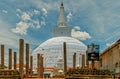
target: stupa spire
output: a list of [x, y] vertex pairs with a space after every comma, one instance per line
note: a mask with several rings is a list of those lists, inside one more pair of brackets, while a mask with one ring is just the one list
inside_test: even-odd
[[58, 27], [65, 27], [66, 25], [66, 21], [64, 13], [64, 6], [62, 1], [60, 8], [60, 12], [58, 20]]
[[63, 0], [61, 3], [59, 16], [58, 21], [58, 27], [54, 27], [53, 30], [54, 37], [63, 36], [71, 37], [71, 28], [69, 27], [67, 27], [66, 21], [65, 17], [66, 18], [64, 14], [64, 9]]

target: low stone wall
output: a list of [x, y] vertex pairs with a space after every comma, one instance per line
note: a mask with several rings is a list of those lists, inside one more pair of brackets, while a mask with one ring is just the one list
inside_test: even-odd
[[16, 75], [0, 75], [0, 79], [21, 79], [20, 76]]
[[21, 79], [20, 76], [19, 72], [16, 70], [0, 70], [0, 79]]
[[112, 79], [113, 74], [112, 76], [112, 74], [113, 73], [108, 70], [104, 70], [90, 69], [72, 69], [74, 70], [69, 70], [67, 73], [66, 79]]
[[73, 76], [75, 77], [70, 76], [72, 77], [68, 77], [65, 79], [112, 79], [112, 76], [100, 75], [77, 75], [79, 76], [75, 75]]

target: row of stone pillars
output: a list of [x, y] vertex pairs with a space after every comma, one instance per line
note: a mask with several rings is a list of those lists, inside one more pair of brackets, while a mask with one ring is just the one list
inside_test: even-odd
[[[19, 41], [19, 72], [22, 79], [24, 75], [24, 68], [23, 70], [24, 66], [24, 41], [25, 40], [21, 39]], [[32, 77], [33, 63], [33, 58], [34, 57], [30, 56], [30, 61], [29, 58], [29, 44], [26, 44], [26, 75], [24, 76], [29, 77], [29, 76]], [[43, 63], [43, 55], [41, 54], [37, 54], [37, 58], [38, 62], [37, 60], [38, 72], [38, 76], [39, 78], [43, 78], [43, 70], [44, 72]], [[67, 67], [67, 53], [66, 46], [66, 42], [63, 43], [64, 53], [63, 51], [64, 55], [64, 73], [66, 77]], [[1, 45], [1, 64], [3, 70], [4, 68], [4, 45]], [[9, 49], [9, 69], [12, 69], [12, 49]], [[76, 53], [74, 53], [73, 58], [73, 69], [75, 69], [76, 65]], [[14, 68], [16, 71], [16, 60], [17, 62], [16, 58], [17, 59], [16, 55], [17, 57], [17, 54], [18, 53], [14, 52]], [[86, 67], [85, 66], [85, 57], [86, 56], [82, 55], [82, 68]], [[30, 68], [29, 65], [29, 60], [30, 62]]]
[[[2, 45], [1, 46], [1, 69], [4, 69], [5, 65], [4, 64], [4, 47], [6, 46]], [[8, 68], [8, 69], [12, 69], [12, 49], [9, 48], [9, 58], [8, 58], [9, 60], [8, 65], [9, 63]], [[14, 52], [14, 63], [16, 63], [16, 52]], [[14, 65], [14, 69], [16, 69], [16, 65]]]
[[[5, 65], [4, 64], [4, 45], [1, 45], [1, 69], [4, 69]], [[9, 49], [9, 62], [8, 69], [12, 69], [12, 49]], [[14, 69], [16, 69], [16, 52], [14, 52]]]
[[[81, 54], [82, 56], [82, 67], [80, 67], [84, 69], [85, 68], [89, 68], [89, 67], [88, 54], [86, 50], [86, 57], [85, 56], [85, 54]], [[73, 58], [73, 69], [75, 69], [76, 65], [76, 53], [74, 53]], [[94, 69], [94, 62], [92, 60], [92, 64], [90, 65], [92, 65], [92, 69]], [[86, 67], [85, 64], [85, 60], [86, 59]], [[80, 62], [80, 59], [79, 60]]]
[[[63, 51], [64, 57], [64, 73], [66, 78], [67, 66], [67, 53], [66, 46], [66, 42], [63, 43], [63, 47], [64, 51], [63, 49], [64, 53]], [[73, 58], [73, 69], [76, 69], [76, 53], [74, 53]], [[84, 70], [85, 66], [85, 55], [83, 53], [82, 55], [82, 67]], [[87, 56], [87, 52], [86, 54], [86, 63], [88, 69], [88, 63]]]
[[[76, 69], [76, 53], [74, 53], [73, 58], [73, 69]], [[85, 56], [86, 55], [82, 54], [82, 67], [80, 67], [84, 69], [85, 67]], [[79, 59], [79, 61], [80, 61], [80, 60]]]
[[[26, 71], [25, 76], [24, 73], [24, 60], [25, 62], [24, 57], [24, 41], [25, 40], [21, 39], [19, 41], [19, 71], [21, 78], [22, 79], [23, 79], [24, 76], [27, 77], [32, 77], [32, 75], [33, 71], [32, 73], [33, 67], [33, 57], [31, 56], [29, 56], [29, 44], [26, 44], [26, 52], [25, 50], [26, 54], [26, 69], [25, 73]], [[11, 70], [12, 68], [12, 57], [14, 60], [14, 61], [13, 65], [14, 63], [13, 67], [14, 65], [14, 70], [18, 69], [16, 68], [17, 62], [17, 54], [18, 53], [14, 52], [14, 58], [12, 56], [12, 49], [9, 48], [9, 58], [8, 69]], [[37, 62], [38, 66], [38, 76], [39, 78], [43, 78], [43, 56], [38, 54], [38, 64]], [[4, 49], [5, 49], [4, 45], [1, 45], [1, 69], [5, 69], [4, 66], [5, 68], [4, 59], [4, 53], [5, 55]]]

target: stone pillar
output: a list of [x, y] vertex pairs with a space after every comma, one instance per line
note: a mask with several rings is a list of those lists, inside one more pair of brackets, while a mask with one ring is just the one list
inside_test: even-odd
[[14, 68], [16, 71], [16, 65], [17, 57], [16, 52], [14, 52]]
[[40, 78], [43, 78], [43, 74], [44, 70], [43, 65], [43, 57], [41, 53], [40, 55]]
[[64, 57], [63, 55], [64, 59], [64, 74], [66, 78], [67, 66], [67, 55], [66, 46], [66, 42], [64, 42], [63, 45], [63, 49]]
[[12, 69], [12, 49], [9, 49], [9, 69]]
[[30, 76], [29, 75], [29, 44], [26, 44], [26, 77]]
[[73, 69], [76, 69], [76, 53], [74, 53], [73, 58]]
[[93, 70], [94, 68], [94, 60], [91, 61], [92, 67]]
[[79, 68], [81, 68], [81, 54], [79, 54], [79, 60], [78, 58], [79, 62]]
[[4, 69], [4, 45], [1, 45], [1, 69]]
[[88, 52], [86, 50], [86, 65], [88, 69], [89, 67], [88, 56]]
[[37, 54], [37, 61], [38, 73], [38, 78], [40, 78], [40, 54]]
[[22, 79], [23, 79], [24, 71], [23, 72], [24, 60], [24, 41], [25, 40], [21, 39], [19, 41], [19, 70], [21, 78]]
[[32, 78], [33, 70], [32, 72], [33, 68], [33, 56], [30, 56], [30, 75]]
[[44, 68], [43, 64], [44, 60], [43, 62], [44, 58], [42, 54], [42, 77], [43, 79], [44, 72]]
[[82, 54], [82, 68], [85, 68], [85, 56], [86, 55]]

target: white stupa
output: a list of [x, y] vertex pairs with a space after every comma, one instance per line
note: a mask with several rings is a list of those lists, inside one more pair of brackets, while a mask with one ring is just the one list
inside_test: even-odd
[[77, 55], [76, 60], [77, 60], [76, 63], [77, 63], [76, 65], [80, 64], [78, 60], [79, 60], [80, 53], [85, 53], [87, 49], [87, 46], [78, 40], [74, 38], [71, 37], [71, 29], [72, 28], [68, 27], [67, 26], [64, 14], [64, 9], [63, 2], [60, 7], [60, 13], [58, 21], [58, 27], [54, 28], [53, 29], [53, 35], [54, 33], [53, 37], [47, 40], [41, 44], [33, 51], [32, 56], [33, 54], [33, 59], [34, 59], [33, 61], [34, 67], [37, 67], [37, 55], [38, 53], [43, 54], [44, 60], [44, 66], [47, 67], [52, 67], [56, 66], [58, 60], [59, 61], [61, 59], [63, 59], [63, 42], [66, 42], [67, 48], [67, 66], [71, 67], [72, 65], [73, 54], [76, 53], [76, 57]]

